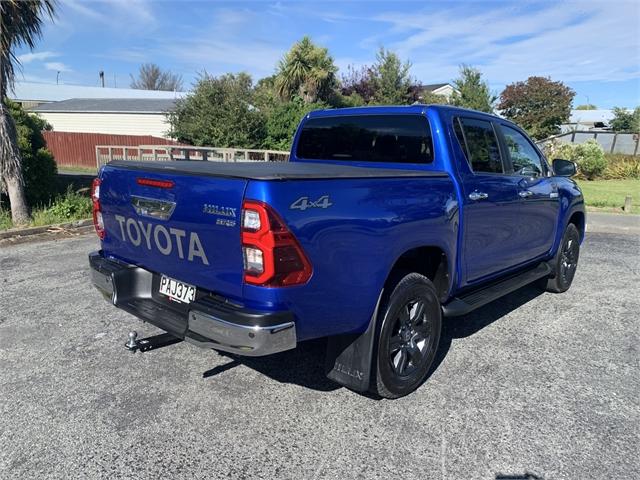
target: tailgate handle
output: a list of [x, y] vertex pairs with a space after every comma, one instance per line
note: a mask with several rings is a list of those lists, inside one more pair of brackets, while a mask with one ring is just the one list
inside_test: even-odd
[[131, 196], [131, 203], [138, 215], [156, 219], [167, 220], [170, 218], [177, 204], [174, 202], [137, 196]]

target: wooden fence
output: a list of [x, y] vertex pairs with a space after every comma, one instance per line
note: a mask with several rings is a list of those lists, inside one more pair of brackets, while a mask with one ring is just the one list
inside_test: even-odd
[[94, 150], [97, 168], [113, 160], [171, 161], [176, 160], [215, 161], [226, 162], [279, 161], [288, 161], [289, 152], [272, 150], [242, 149], [207, 147], [198, 147], [179, 145], [143, 145], [135, 146], [113, 145], [97, 145]]
[[48, 131], [44, 131], [43, 134], [48, 148], [53, 154], [57, 164], [61, 167], [74, 167], [93, 168], [97, 164], [95, 155], [96, 145], [151, 145], [160, 144], [164, 146], [178, 143], [163, 138], [151, 136], [125, 135]]

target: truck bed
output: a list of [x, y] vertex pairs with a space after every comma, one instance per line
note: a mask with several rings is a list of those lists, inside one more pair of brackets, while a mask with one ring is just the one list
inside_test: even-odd
[[242, 162], [232, 163], [193, 160], [189, 161], [154, 162], [150, 161], [112, 161], [108, 165], [121, 168], [168, 174], [180, 174], [256, 180], [273, 180], [278, 181], [293, 180], [380, 178], [407, 177], [411, 178], [422, 177], [447, 177], [446, 172], [414, 169], [399, 169], [368, 167], [361, 167], [326, 163], [304, 162]]

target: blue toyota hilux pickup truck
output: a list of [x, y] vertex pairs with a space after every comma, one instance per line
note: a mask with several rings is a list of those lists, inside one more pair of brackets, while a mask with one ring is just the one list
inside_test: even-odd
[[[239, 355], [263, 356], [295, 348], [302, 341], [327, 336], [326, 369], [329, 378], [354, 390], [370, 392], [389, 399], [412, 393], [428, 376], [438, 347], [443, 317], [463, 315], [533, 281], [553, 292], [565, 292], [572, 284], [585, 231], [585, 213], [582, 193], [570, 177], [577, 172], [574, 163], [559, 159], [550, 164], [519, 126], [496, 116], [445, 106], [414, 105], [313, 111], [302, 120], [294, 139], [289, 162], [225, 163], [202, 161], [145, 162], [113, 161], [102, 168], [93, 186], [94, 221], [102, 249], [89, 255], [93, 284], [117, 307], [164, 330], [163, 343], [183, 340], [204, 347]], [[143, 349], [145, 342], [130, 338], [129, 347]]]

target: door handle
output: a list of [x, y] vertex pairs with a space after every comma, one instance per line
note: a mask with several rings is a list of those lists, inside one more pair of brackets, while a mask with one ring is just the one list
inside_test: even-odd
[[518, 193], [521, 198], [526, 198], [531, 196], [532, 194], [533, 196], [533, 192], [532, 192], [528, 190], [522, 190], [524, 191], [519, 191], [519, 193]]
[[475, 192], [470, 193], [468, 198], [474, 201], [485, 199], [489, 198], [488, 197], [488, 194], [483, 192], [473, 191]]

